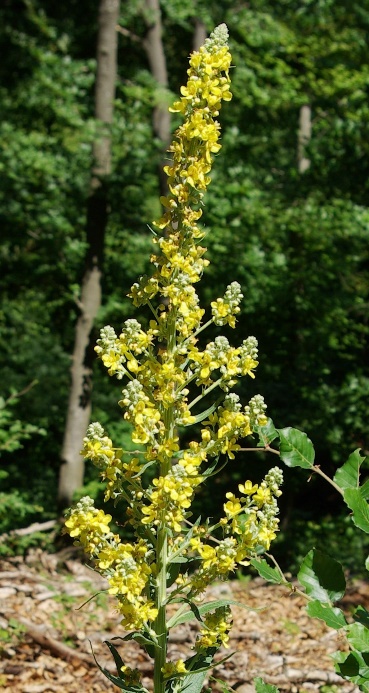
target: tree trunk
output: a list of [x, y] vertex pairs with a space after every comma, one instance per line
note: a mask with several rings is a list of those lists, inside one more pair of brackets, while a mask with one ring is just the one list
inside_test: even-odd
[[193, 51], [198, 51], [201, 46], [204, 45], [207, 35], [206, 28], [202, 20], [195, 18], [194, 26], [193, 47]]
[[97, 69], [95, 89], [95, 116], [101, 127], [93, 147], [93, 162], [87, 212], [86, 232], [87, 248], [81, 291], [80, 313], [77, 321], [71, 371], [71, 384], [64, 437], [61, 455], [62, 463], [60, 471], [58, 497], [59, 505], [64, 506], [70, 504], [73, 494], [83, 484], [84, 462], [80, 452], [87, 427], [90, 421], [93, 353], [92, 333], [94, 321], [101, 304], [101, 279], [105, 233], [108, 213], [108, 199], [107, 195], [108, 179], [111, 169], [111, 129], [117, 69], [117, 25], [119, 17], [120, 0], [100, 0], [97, 45]]
[[[168, 78], [165, 54], [162, 38], [162, 26], [160, 6], [159, 0], [146, 0], [144, 16], [148, 30], [144, 40], [144, 44], [151, 72], [160, 87], [165, 91], [168, 87]], [[163, 171], [165, 153], [170, 143], [171, 137], [171, 130], [170, 128], [171, 118], [166, 101], [159, 98], [159, 103], [155, 106], [153, 114], [153, 130], [155, 135], [162, 143], [162, 156], [159, 165], [159, 175], [160, 195], [167, 195], [167, 177]]]
[[297, 160], [299, 173], [303, 173], [310, 168], [310, 159], [305, 156], [306, 147], [311, 139], [312, 126], [311, 119], [311, 105], [305, 104], [300, 108], [299, 123], [298, 139]]

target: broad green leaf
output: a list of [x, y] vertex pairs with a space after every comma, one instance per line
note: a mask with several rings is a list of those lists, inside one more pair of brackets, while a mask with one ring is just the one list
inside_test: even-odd
[[278, 437], [278, 433], [271, 418], [268, 418], [267, 424], [264, 426], [256, 426], [254, 430], [259, 437], [259, 443], [256, 445], [259, 447], [267, 447], [274, 440]]
[[348, 488], [344, 492], [344, 499], [347, 505], [353, 511], [352, 519], [355, 525], [366, 533], [369, 533], [369, 506], [367, 501], [363, 498], [359, 489]]
[[338, 600], [343, 596], [346, 586], [345, 579], [341, 564], [327, 555], [316, 549], [312, 549], [305, 557], [301, 565], [298, 575], [298, 579], [305, 588], [307, 594], [320, 601], [325, 602], [333, 602]]
[[335, 662], [335, 669], [343, 678], [350, 679], [354, 679], [359, 676], [359, 663], [354, 653], [347, 654], [346, 652], [336, 652], [331, 656]]
[[260, 576], [269, 582], [276, 584], [283, 584], [285, 581], [283, 577], [276, 568], [271, 567], [264, 558], [260, 559], [251, 559], [250, 563], [258, 572]]
[[275, 686], [270, 684], [265, 683], [262, 678], [258, 677], [254, 679], [255, 689], [256, 693], [278, 693], [279, 689]]
[[356, 610], [353, 615], [353, 617], [355, 621], [361, 623], [369, 629], [369, 613], [364, 607], [360, 605]]
[[350, 624], [347, 630], [347, 639], [352, 647], [362, 653], [366, 652], [369, 653], [369, 630], [363, 623], [355, 622], [357, 623]]
[[342, 467], [337, 470], [333, 478], [333, 479], [343, 491], [348, 488], [358, 488], [359, 482], [360, 467], [366, 457], [361, 457], [359, 449], [356, 449], [349, 457]]
[[367, 479], [359, 488], [361, 495], [365, 500], [368, 500], [369, 498], [369, 479]]
[[305, 433], [290, 427], [282, 429], [277, 429], [280, 439], [280, 455], [281, 459], [287, 466], [292, 467], [312, 468], [315, 457], [315, 451], [312, 443]]
[[339, 630], [347, 625], [343, 612], [339, 608], [331, 606], [318, 600], [316, 600], [308, 603], [306, 610], [309, 616], [323, 620], [329, 627]]
[[[235, 600], [225, 599], [221, 599], [219, 600], [213, 601], [198, 607], [198, 611], [201, 617], [205, 614], [218, 608], [224, 606], [236, 606], [248, 609], [249, 610], [256, 611], [261, 610], [250, 607], [243, 603]], [[167, 623], [167, 628], [170, 629], [183, 623], [193, 620], [195, 616], [192, 610], [187, 610], [187, 611], [180, 613], [175, 614]]]
[[348, 654], [345, 652], [336, 652], [331, 656], [335, 662], [335, 669], [339, 674], [359, 687], [361, 691], [369, 692], [369, 652], [361, 652], [354, 650]]

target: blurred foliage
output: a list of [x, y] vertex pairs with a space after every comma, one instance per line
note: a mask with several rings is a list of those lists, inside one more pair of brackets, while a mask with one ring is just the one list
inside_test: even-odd
[[[264, 395], [277, 426], [301, 426], [316, 441], [318, 461], [330, 471], [353, 447], [369, 448], [367, 405], [369, 390], [368, 344], [369, 292], [368, 195], [369, 149], [369, 12], [361, 3], [342, 0], [252, 0], [247, 5], [231, 0], [222, 3], [162, 0], [163, 38], [167, 58], [170, 90], [175, 94], [184, 80], [187, 57], [192, 48], [195, 17], [203, 20], [208, 30], [223, 20], [229, 25], [233, 58], [233, 102], [222, 112], [223, 148], [206, 201], [203, 220], [209, 231], [207, 242], [211, 264], [202, 283], [202, 298], [207, 306], [234, 279], [241, 283], [245, 297], [236, 335], [228, 335], [234, 343], [253, 333], [259, 340], [260, 363], [256, 388]], [[0, 45], [3, 58], [0, 67], [0, 220], [3, 232], [0, 245], [0, 343], [3, 392], [20, 391], [34, 378], [39, 384], [12, 406], [15, 421], [47, 430], [47, 437], [23, 438], [23, 449], [3, 454], [2, 493], [15, 496], [11, 514], [0, 520], [0, 531], [19, 526], [56, 513], [55, 494], [69, 383], [69, 371], [85, 246], [85, 215], [94, 132], [93, 107], [97, 6], [82, 0], [67, 0], [62, 4], [46, 0], [4, 0], [0, 8]], [[109, 323], [117, 328], [133, 312], [126, 296], [134, 280], [147, 269], [151, 247], [150, 222], [159, 215], [157, 167], [161, 145], [152, 135], [152, 109], [162, 97], [150, 73], [143, 45], [146, 27], [141, 0], [130, 0], [122, 5], [119, 40], [119, 74], [113, 132], [113, 171], [110, 182], [110, 214], [105, 253], [104, 302], [96, 328]], [[285, 485], [286, 511], [293, 536], [309, 531], [326, 510], [309, 504], [298, 475], [291, 475]], [[128, 437], [115, 402], [113, 387], [96, 365], [93, 411], [119, 445], [128, 445]], [[268, 460], [242, 453], [224, 475], [224, 483], [210, 489], [198, 510], [221, 502], [225, 486], [264, 474]], [[297, 169], [297, 137], [299, 110], [304, 103], [312, 108], [312, 137], [307, 146], [310, 168], [302, 175]], [[296, 505], [307, 513], [303, 523], [294, 519]], [[87, 470], [86, 485], [97, 485], [91, 469]], [[250, 385], [240, 395], [247, 398], [256, 393]]]

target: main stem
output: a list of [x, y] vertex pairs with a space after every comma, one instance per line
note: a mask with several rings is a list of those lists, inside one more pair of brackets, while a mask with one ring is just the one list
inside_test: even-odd
[[[165, 516], [167, 511], [163, 510], [161, 518], [160, 525], [158, 526], [156, 552], [157, 567], [156, 590], [156, 606], [158, 613], [155, 621], [153, 625], [156, 635], [158, 644], [155, 649], [154, 674], [154, 693], [164, 693], [165, 689], [165, 684], [162, 669], [166, 662], [167, 652], [167, 641], [166, 604], [168, 549], [168, 529]], [[165, 441], [173, 439], [175, 426], [173, 405], [164, 411], [165, 434], [164, 435]], [[173, 311], [172, 319], [168, 321], [168, 327], [167, 350], [169, 354], [174, 352], [176, 345], [176, 328], [175, 311]], [[168, 472], [170, 468], [171, 462], [170, 458], [166, 458], [160, 465], [160, 476], [165, 476]]]

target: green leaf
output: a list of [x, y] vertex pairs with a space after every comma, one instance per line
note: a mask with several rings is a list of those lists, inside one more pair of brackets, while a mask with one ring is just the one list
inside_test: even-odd
[[353, 615], [353, 617], [355, 621], [360, 623], [369, 628], [369, 613], [364, 607], [360, 605], [356, 610]]
[[155, 653], [155, 647], [158, 647], [158, 644], [148, 637], [147, 637], [138, 631], [136, 631], [129, 633], [125, 637], [117, 636], [111, 639], [116, 640], [128, 641], [133, 640], [142, 645], [150, 657], [154, 659]]
[[277, 569], [270, 566], [265, 559], [251, 559], [250, 564], [257, 570], [259, 575], [263, 578], [269, 582], [276, 584], [284, 584], [285, 582], [283, 577]]
[[364, 498], [362, 499], [368, 500], [369, 498], [369, 479], [367, 479], [359, 488], [361, 495]]
[[334, 481], [339, 485], [342, 490], [349, 488], [358, 488], [359, 484], [359, 474], [361, 465], [365, 459], [365, 457], [361, 457], [359, 449], [356, 449], [349, 457], [342, 467], [337, 470], [333, 478]]
[[272, 441], [278, 438], [278, 433], [271, 418], [268, 418], [267, 424], [264, 426], [255, 426], [255, 433], [257, 433], [259, 437], [259, 443], [256, 445], [259, 447], [265, 447], [269, 446]]
[[[205, 614], [218, 608], [224, 606], [232, 606], [232, 605], [244, 608], [249, 610], [256, 611], [262, 610], [250, 607], [243, 603], [235, 600], [223, 599], [212, 601], [198, 607], [198, 611], [201, 617]], [[167, 623], [167, 628], [170, 629], [179, 625], [186, 622], [193, 620], [195, 616], [192, 610], [193, 609], [180, 613], [175, 614]]]
[[339, 608], [331, 606], [318, 600], [316, 600], [308, 603], [306, 610], [309, 616], [323, 620], [329, 627], [339, 630], [347, 625], [343, 612]]
[[359, 489], [348, 488], [344, 492], [344, 499], [347, 505], [353, 512], [352, 518], [355, 525], [366, 533], [369, 533], [369, 506], [367, 501], [363, 498]]
[[347, 631], [347, 639], [352, 647], [362, 653], [365, 652], [369, 652], [369, 630], [363, 623], [355, 622], [357, 623], [350, 624]]
[[185, 563], [189, 563], [189, 559], [182, 557], [178, 556], [170, 561], [167, 568], [167, 579], [166, 583], [168, 588], [172, 585], [177, 578], [180, 573], [181, 565]]
[[315, 451], [312, 443], [305, 433], [290, 427], [282, 429], [277, 429], [280, 439], [280, 455], [281, 459], [287, 466], [292, 467], [312, 468], [315, 457]]
[[122, 668], [124, 665], [124, 663], [118, 651], [111, 642], [107, 641], [104, 641], [104, 643], [109, 649], [113, 656], [116, 665], [118, 677], [120, 678], [121, 676], [121, 672]]
[[181, 693], [199, 693], [201, 692], [207, 671], [212, 667], [213, 660], [218, 648], [210, 648], [206, 653], [198, 653], [185, 661], [185, 667], [195, 673], [187, 674], [182, 686], [181, 687]]
[[341, 564], [327, 555], [316, 549], [312, 549], [305, 557], [302, 563], [298, 574], [298, 578], [300, 582], [305, 588], [307, 594], [320, 601], [325, 602], [333, 602], [338, 600], [343, 596], [346, 586], [345, 579]]
[[265, 683], [262, 678], [258, 677], [257, 676], [254, 680], [255, 688], [256, 693], [278, 693], [279, 689], [275, 686], [270, 684]]
[[350, 680], [353, 679], [359, 675], [359, 663], [356, 658], [354, 653], [351, 652], [348, 656], [345, 652], [336, 652], [333, 656], [335, 663], [335, 669], [342, 677]]
[[[111, 674], [108, 670], [103, 667], [101, 667], [96, 658], [93, 650], [91, 642], [90, 642], [92, 654], [95, 662], [100, 671], [115, 685], [120, 689], [128, 693], [148, 693], [147, 689], [140, 685], [126, 685], [121, 677]], [[117, 653], [119, 659], [116, 659], [114, 652], [113, 654], [115, 661], [122, 661], [120, 658], [119, 653]], [[110, 648], [109, 643], [105, 642], [113, 652], [112, 648], [115, 649], [112, 645]]]
[[345, 652], [336, 652], [331, 655], [335, 663], [335, 670], [346, 679], [359, 686], [360, 690], [368, 693], [369, 689], [369, 652], [361, 652], [354, 650], [348, 654]]
[[193, 423], [198, 423], [202, 421], [209, 416], [214, 412], [218, 405], [219, 401], [217, 400], [216, 402], [212, 404], [209, 408], [198, 414], [194, 416], [195, 421], [190, 424], [185, 424], [188, 425], [193, 425]]

